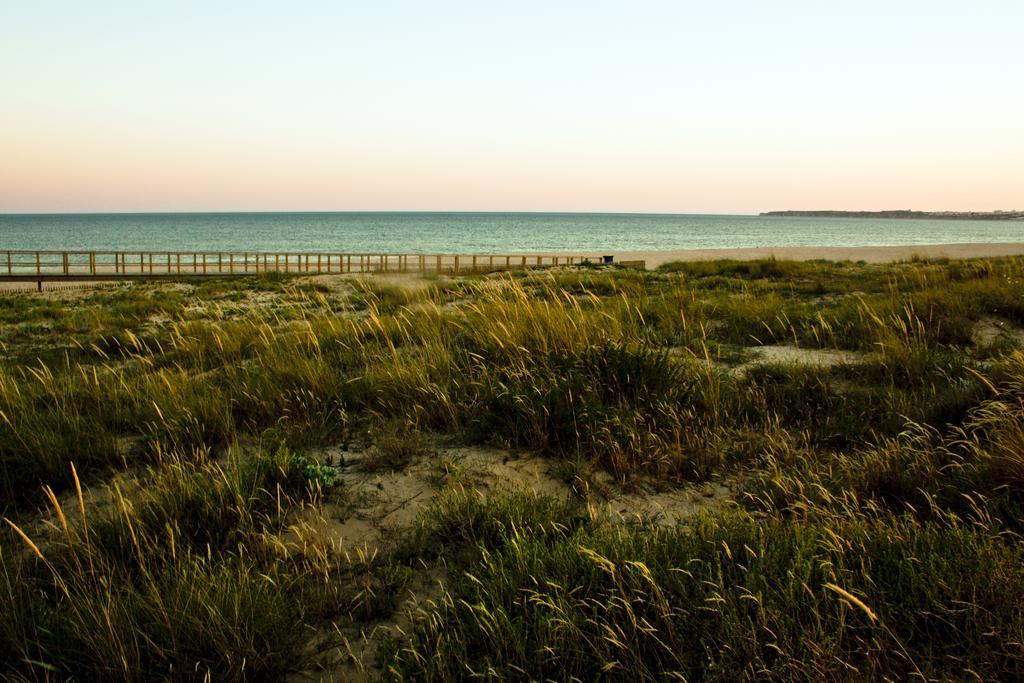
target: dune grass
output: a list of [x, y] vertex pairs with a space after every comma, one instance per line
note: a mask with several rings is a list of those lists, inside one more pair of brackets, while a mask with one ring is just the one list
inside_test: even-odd
[[523, 679], [735, 680], [741, 678], [816, 679], [957, 678], [972, 670], [991, 678], [1016, 678], [1023, 671], [1019, 640], [1024, 621], [1019, 594], [1024, 576], [1019, 547], [1002, 542], [990, 529], [965, 527], [952, 519], [922, 523], [898, 515], [884, 520], [825, 517], [794, 524], [784, 520], [757, 521], [741, 516], [698, 517], [688, 527], [635, 529], [595, 524], [550, 500], [522, 494], [482, 502], [477, 494], [463, 492], [442, 500], [423, 520], [429, 541], [466, 548], [457, 561], [461, 574], [407, 643], [384, 643], [393, 678], [402, 680]]
[[[65, 301], [20, 296], [0, 299], [0, 512], [10, 519], [1, 541], [0, 674], [25, 677], [277, 679], [309, 665], [313, 634], [390, 617], [410, 580], [425, 568], [446, 567], [445, 595], [413, 617], [406, 637], [381, 639], [379, 676], [398, 679], [729, 679], [1018, 678], [1024, 665], [1024, 609], [1019, 541], [1024, 483], [1024, 354], [1024, 260], [918, 261], [888, 265], [774, 261], [670, 264], [653, 273], [581, 268], [435, 281], [413, 288], [375, 281], [335, 284], [269, 277], [167, 287], [136, 286]], [[283, 540], [305, 510], [346, 493], [336, 471], [306, 456], [313, 448], [364, 440], [366, 472], [391, 473], [434, 454], [434, 433], [461, 444], [487, 444], [604, 470], [621, 487], [643, 478], [674, 487], [729, 475], [743, 482], [731, 512], [704, 513], [677, 527], [629, 527], [595, 516], [586, 499], [566, 502], [527, 494], [490, 497], [454, 486], [443, 491], [391, 552], [378, 556], [312, 546], [295, 549]], [[837, 363], [758, 361], [758, 346], [854, 351]], [[102, 504], [80, 493], [125, 472], [140, 480], [136, 490], [111, 489]], [[986, 341], [976, 330], [995, 319], [1010, 332]]]
[[168, 456], [147, 480], [142, 496], [132, 502], [117, 487], [110, 492], [110, 505], [98, 513], [88, 510], [73, 469], [71, 473], [79, 495], [67, 506], [50, 494], [51, 510], [59, 527], [51, 542], [39, 547], [15, 524], [9, 524], [32, 551], [3, 557], [0, 603], [6, 616], [0, 630], [0, 651], [7, 653], [3, 661], [26, 674], [48, 672], [58, 677], [145, 680], [155, 677], [242, 679], [274, 678], [295, 667], [304, 635], [293, 627], [316, 606], [306, 606], [305, 601], [323, 599], [323, 591], [314, 590], [321, 567], [281, 562], [265, 531], [281, 523], [282, 498], [312, 496], [315, 488], [303, 459], [282, 448], [276, 452], [235, 459], [221, 467], [200, 453]]

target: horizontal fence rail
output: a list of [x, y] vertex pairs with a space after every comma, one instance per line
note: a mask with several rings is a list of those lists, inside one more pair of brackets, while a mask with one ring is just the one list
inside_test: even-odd
[[270, 252], [66, 251], [36, 251], [4, 250], [0, 253], [0, 280], [115, 279], [190, 276], [224, 276], [269, 273], [317, 274], [438, 272], [443, 273], [465, 273], [610, 262], [610, 257], [565, 255], [495, 255], [408, 254]]

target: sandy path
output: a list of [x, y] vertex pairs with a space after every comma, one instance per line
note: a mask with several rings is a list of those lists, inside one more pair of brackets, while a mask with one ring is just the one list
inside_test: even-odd
[[[937, 257], [968, 258], [1024, 255], [1024, 242], [1016, 243], [980, 243], [925, 245], [844, 247], [775, 247], [633, 251], [613, 251], [617, 261], [634, 260], [645, 260], [648, 268], [654, 268], [666, 262], [723, 259], [755, 259], [773, 256], [780, 259], [807, 260], [817, 259], [863, 261], [871, 263], [880, 263], [908, 259], [914, 256], [937, 258]], [[1022, 226], [1022, 239], [1024, 239], [1024, 226]]]

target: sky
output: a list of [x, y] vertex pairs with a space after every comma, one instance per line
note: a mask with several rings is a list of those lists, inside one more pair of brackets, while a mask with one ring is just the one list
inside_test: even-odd
[[749, 213], [778, 209], [1024, 210], [1024, 1], [674, 2], [390, 2], [17, 2], [0, 2], [0, 213], [30, 212], [380, 210]]

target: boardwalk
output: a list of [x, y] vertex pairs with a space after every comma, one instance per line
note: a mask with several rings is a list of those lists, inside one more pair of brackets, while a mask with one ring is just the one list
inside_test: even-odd
[[593, 255], [442, 255], [408, 254], [257, 252], [181, 252], [153, 251], [132, 252], [90, 251], [28, 251], [2, 250], [0, 254], [0, 281], [110, 280], [179, 277], [219, 277], [267, 273], [322, 274], [413, 272], [464, 273], [519, 269], [602, 262], [605, 257]]

